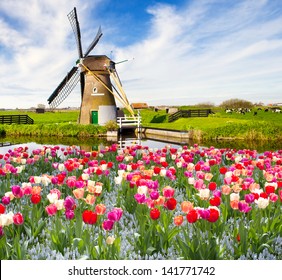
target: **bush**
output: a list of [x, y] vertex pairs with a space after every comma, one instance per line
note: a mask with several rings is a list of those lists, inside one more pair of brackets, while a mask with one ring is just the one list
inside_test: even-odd
[[105, 129], [106, 127], [107, 131], [116, 131], [118, 130], [118, 126], [116, 122], [117, 121], [112, 120], [108, 121], [105, 125]]
[[245, 108], [252, 108], [254, 106], [252, 102], [240, 99], [230, 99], [221, 103], [220, 107], [232, 109]]

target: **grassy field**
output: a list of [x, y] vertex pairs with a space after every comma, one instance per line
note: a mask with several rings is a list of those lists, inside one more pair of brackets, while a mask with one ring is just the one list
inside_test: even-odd
[[[261, 140], [282, 140], [282, 113], [265, 112], [254, 109], [250, 112], [243, 115], [237, 113], [227, 114], [222, 108], [213, 108], [214, 114], [209, 115], [209, 117], [195, 118], [182, 118], [170, 123], [168, 121], [168, 115], [163, 109], [156, 112], [151, 109], [140, 110], [143, 126], [177, 130], [193, 130], [194, 140], [207, 139], [230, 139]], [[34, 125], [0, 125], [0, 134], [12, 135], [43, 136], [56, 136], [60, 137], [64, 136], [85, 137], [98, 135], [106, 132], [106, 128], [94, 125], [80, 125], [76, 123], [79, 115], [79, 111], [69, 111], [47, 112], [43, 114], [38, 114], [34, 112], [22, 111], [0, 111], [0, 115], [9, 114], [27, 114], [34, 119]], [[183, 109], [191, 109], [188, 106]], [[257, 112], [256, 116], [253, 112]]]
[[[178, 130], [194, 130], [195, 134], [195, 138], [208, 139], [212, 139], [232, 138], [252, 140], [267, 140], [271, 139], [282, 140], [282, 113], [276, 113], [253, 110], [251, 112], [244, 114], [240, 114], [236, 113], [228, 114], [222, 109], [216, 108], [213, 114], [209, 115], [209, 117], [195, 118], [182, 118], [170, 123], [168, 121], [168, 116], [164, 110], [162, 111], [155, 112], [151, 110], [141, 110], [142, 121], [142, 125], [151, 127], [164, 128]], [[258, 113], [254, 116], [254, 112]]]
[[73, 123], [77, 123], [78, 118], [79, 116], [79, 112], [78, 110], [74, 111], [69, 110], [67, 111], [65, 110], [53, 112], [46, 112], [42, 114], [29, 111], [18, 110], [14, 110], [12, 111], [0, 111], [0, 115], [27, 115], [33, 119], [35, 124], [41, 124], [62, 123], [69, 123], [69, 122]]
[[77, 120], [79, 115], [79, 111], [69, 111], [47, 112], [43, 114], [38, 114], [34, 112], [26, 111], [0, 111], [0, 115], [27, 114], [34, 120], [34, 124], [30, 125], [20, 125], [16, 124], [8, 125], [0, 125], [0, 135], [13, 136], [23, 136], [46, 137], [54, 136], [57, 137], [76, 137], [81, 138], [102, 135], [106, 133], [106, 129], [104, 127], [96, 125], [81, 125], [77, 124]]

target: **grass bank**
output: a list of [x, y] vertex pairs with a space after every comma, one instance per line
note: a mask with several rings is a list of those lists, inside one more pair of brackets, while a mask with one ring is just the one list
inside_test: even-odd
[[[187, 131], [191, 129], [194, 140], [225, 139], [242, 139], [252, 141], [282, 141], [282, 114], [260, 111], [254, 109], [250, 112], [243, 115], [238, 113], [228, 114], [221, 108], [213, 108], [214, 114], [209, 115], [209, 117], [182, 118], [170, 123], [168, 121], [168, 115], [164, 109], [157, 112], [151, 109], [140, 110], [142, 118], [142, 125], [148, 127]], [[0, 115], [9, 114], [27, 114], [35, 120], [33, 125], [0, 125], [0, 135], [13, 136], [24, 136], [47, 137], [53, 136], [60, 137], [68, 136], [82, 138], [103, 135], [106, 133], [106, 127], [94, 125], [80, 125], [76, 123], [79, 115], [79, 111], [68, 111], [47, 112], [43, 114], [38, 114], [34, 112], [24, 111], [0, 111]], [[185, 109], [197, 109], [193, 108], [185, 107]]]
[[244, 114], [232, 113], [234, 114], [228, 114], [223, 110], [217, 107], [212, 114], [207, 117], [185, 118], [181, 118], [173, 122], [168, 123], [168, 114], [164, 111], [155, 112], [151, 110], [142, 110], [141, 113], [143, 126], [166, 129], [179, 130], [185, 130], [183, 131], [192, 130], [193, 132], [193, 139], [197, 140], [218, 139], [241, 139], [255, 141], [262, 140], [260, 141], [271, 140], [282, 140], [282, 114], [269, 112], [259, 111], [255, 109], [248, 113]]

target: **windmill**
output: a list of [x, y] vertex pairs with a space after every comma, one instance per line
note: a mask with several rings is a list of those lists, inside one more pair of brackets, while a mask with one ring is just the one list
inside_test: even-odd
[[51, 108], [56, 108], [68, 97], [78, 83], [80, 82], [81, 94], [81, 102], [79, 120], [79, 124], [98, 124], [102, 125], [111, 120], [116, 120], [117, 108], [115, 98], [125, 107], [129, 112], [134, 117], [134, 113], [129, 103], [116, 70], [115, 66], [117, 63], [113, 62], [110, 58], [105, 55], [89, 55], [94, 48], [96, 46], [102, 35], [101, 27], [99, 27], [97, 34], [85, 53], [83, 53], [82, 49], [80, 29], [77, 14], [75, 6], [74, 9], [67, 15], [75, 36], [78, 52], [78, 59], [75, 66], [70, 70], [62, 81], [47, 100]]

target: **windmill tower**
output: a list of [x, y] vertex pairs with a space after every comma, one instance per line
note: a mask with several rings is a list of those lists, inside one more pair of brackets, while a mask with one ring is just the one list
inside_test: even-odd
[[[117, 111], [116, 104], [116, 99], [127, 108], [131, 115], [134, 116], [134, 113], [129, 103], [121, 83], [115, 67], [115, 63], [105, 55], [89, 55], [94, 48], [96, 46], [102, 35], [101, 26], [99, 29], [96, 36], [83, 55], [82, 48], [80, 30], [76, 9], [75, 7], [68, 15], [76, 40], [78, 52], [78, 59], [76, 65], [68, 72], [66, 76], [54, 91], [48, 99], [48, 103], [51, 108], [56, 108], [68, 97], [78, 83], [80, 81], [81, 91], [81, 102], [79, 120], [79, 124], [96, 124], [103, 125], [110, 120], [116, 120], [116, 115]], [[111, 82], [114, 81], [115, 85]]]

